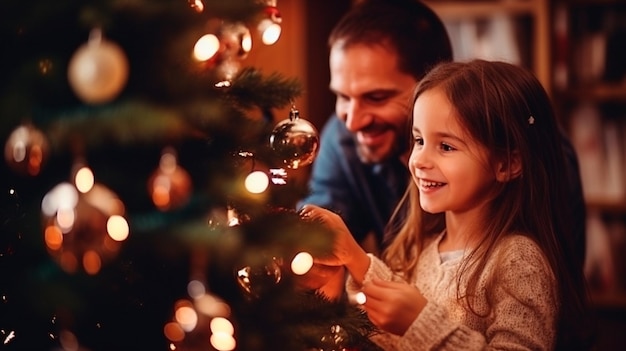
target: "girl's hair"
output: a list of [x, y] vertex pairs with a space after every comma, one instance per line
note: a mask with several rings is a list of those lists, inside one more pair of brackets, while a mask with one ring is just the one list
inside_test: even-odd
[[[439, 64], [421, 80], [416, 88], [413, 102], [425, 91], [435, 88], [441, 89], [447, 96], [468, 136], [481, 144], [495, 156], [510, 161], [514, 152], [521, 161], [522, 174], [507, 182], [498, 183], [483, 230], [486, 236], [465, 262], [459, 273], [458, 282], [468, 281], [465, 303], [472, 310], [471, 297], [477, 295], [478, 278], [499, 241], [508, 234], [519, 233], [532, 238], [543, 250], [557, 279], [560, 299], [560, 312], [557, 349], [579, 349], [590, 342], [590, 321], [585, 280], [572, 245], [571, 218], [568, 218], [566, 162], [562, 146], [562, 137], [548, 95], [534, 75], [525, 69], [508, 63], [475, 60], [467, 63], [456, 62]], [[427, 239], [436, 235], [444, 228], [444, 213], [429, 214], [420, 209], [418, 188], [411, 182], [390, 223], [400, 223], [397, 235], [382, 256], [392, 269], [411, 278], [415, 272], [418, 257]]]
[[330, 33], [328, 43], [330, 47], [338, 44], [347, 47], [359, 44], [370, 46], [383, 45], [394, 51], [397, 55], [398, 65], [399, 70], [412, 76], [417, 80], [421, 79], [431, 67], [442, 61], [449, 61], [453, 59], [451, 43], [446, 29], [440, 18], [427, 6], [419, 1], [413, 0], [360, 0], [350, 10], [337, 24]]

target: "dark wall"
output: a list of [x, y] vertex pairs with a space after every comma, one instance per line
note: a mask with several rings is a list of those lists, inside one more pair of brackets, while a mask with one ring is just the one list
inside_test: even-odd
[[309, 120], [320, 128], [334, 110], [335, 98], [328, 88], [330, 78], [329, 73], [328, 57], [329, 51], [327, 43], [328, 36], [332, 28], [338, 21], [343, 14], [350, 8], [352, 1], [348, 0], [322, 0], [318, 1], [306, 1], [305, 7], [307, 19], [306, 35], [308, 66], [306, 69], [306, 73], [308, 81], [305, 90], [309, 103]]

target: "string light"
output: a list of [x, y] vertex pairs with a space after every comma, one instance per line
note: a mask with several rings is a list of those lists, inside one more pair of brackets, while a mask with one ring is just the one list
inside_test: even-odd
[[264, 18], [259, 21], [257, 28], [261, 37], [262, 42], [267, 45], [272, 45], [276, 43], [280, 37], [282, 29], [280, 24], [282, 23], [282, 18], [278, 9], [276, 0], [270, 0], [265, 2], [264, 14]]

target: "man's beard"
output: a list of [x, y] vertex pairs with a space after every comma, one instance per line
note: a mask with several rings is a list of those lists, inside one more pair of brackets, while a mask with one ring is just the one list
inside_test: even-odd
[[381, 154], [378, 151], [360, 143], [357, 139], [355, 134], [354, 138], [357, 154], [361, 162], [365, 164], [375, 164], [382, 163], [394, 157], [399, 157], [408, 150], [408, 134], [402, 133], [395, 133], [396, 141], [387, 152]]

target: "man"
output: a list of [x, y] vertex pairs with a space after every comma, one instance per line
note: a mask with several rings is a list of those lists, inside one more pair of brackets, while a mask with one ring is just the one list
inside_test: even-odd
[[376, 0], [359, 2], [334, 27], [329, 37], [330, 55], [330, 88], [336, 95], [336, 114], [330, 118], [322, 130], [320, 150], [313, 167], [309, 184], [312, 193], [299, 204], [310, 203], [331, 209], [341, 214], [356, 239], [371, 251], [377, 251], [381, 246], [386, 225], [407, 184], [408, 176], [406, 162], [408, 158], [410, 129], [408, 123], [412, 90], [418, 81], [435, 63], [452, 60], [451, 44], [443, 23], [432, 10], [415, 0]]
[[[433, 65], [453, 58], [450, 41], [443, 23], [431, 9], [416, 0], [364, 0], [357, 3], [334, 27], [329, 37], [330, 55], [330, 88], [336, 95], [336, 112], [322, 128], [320, 151], [314, 163], [309, 183], [310, 195], [299, 202], [298, 206], [309, 203], [330, 209], [340, 214], [355, 237], [368, 251], [378, 253], [389, 239], [385, 237], [386, 226], [407, 185], [409, 175], [406, 163], [410, 149], [410, 131], [411, 95], [416, 84]], [[576, 155], [568, 141], [564, 139], [564, 147], [571, 164], [572, 212], [575, 231], [573, 240], [581, 266], [584, 255], [585, 210]]]

